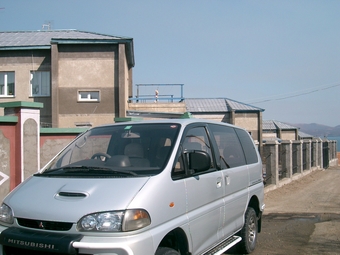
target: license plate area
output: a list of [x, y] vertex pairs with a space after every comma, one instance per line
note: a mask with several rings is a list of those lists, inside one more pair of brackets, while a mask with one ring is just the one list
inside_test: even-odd
[[[27, 250], [27, 255], [34, 254], [39, 254], [36, 252], [41, 252], [41, 254], [77, 254], [77, 250], [71, 245], [75, 241], [81, 241], [82, 235], [59, 234], [27, 230], [16, 228], [8, 228], [0, 233], [0, 242], [4, 247], [5, 253], [6, 255], [19, 254], [15, 250], [19, 249], [23, 250]], [[36, 251], [32, 253], [28, 251]]]

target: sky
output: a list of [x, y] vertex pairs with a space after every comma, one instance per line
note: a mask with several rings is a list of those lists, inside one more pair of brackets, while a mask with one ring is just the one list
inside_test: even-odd
[[[334, 0], [103, 0], [0, 0], [0, 31], [13, 31], [42, 30], [44, 24], [50, 24], [52, 29], [73, 29], [110, 35], [133, 38], [135, 63], [133, 71], [134, 96], [137, 92], [136, 84], [183, 84], [183, 96], [187, 98], [227, 98], [264, 109], [263, 120], [274, 120], [292, 124], [305, 123], [317, 123], [333, 127], [340, 124], [340, 0]], [[157, 87], [160, 95], [170, 94], [180, 96], [180, 86]], [[155, 87], [146, 87], [139, 94], [153, 94]]]

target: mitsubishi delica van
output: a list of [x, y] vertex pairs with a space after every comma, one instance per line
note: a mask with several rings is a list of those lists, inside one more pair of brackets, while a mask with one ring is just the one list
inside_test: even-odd
[[95, 127], [80, 135], [49, 162], [45, 167], [22, 183], [5, 198], [0, 208], [0, 255], [58, 255], [62, 254], [95, 255], [172, 255], [221, 254], [233, 246], [242, 253], [251, 253], [255, 248], [258, 235], [261, 229], [261, 216], [264, 209], [264, 192], [261, 159], [250, 135], [243, 129], [224, 123], [193, 119], [129, 122]]

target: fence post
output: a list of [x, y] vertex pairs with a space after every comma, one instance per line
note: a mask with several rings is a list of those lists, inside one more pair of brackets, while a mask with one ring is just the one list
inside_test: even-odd
[[281, 157], [282, 171], [283, 177], [290, 178], [291, 178], [293, 173], [292, 160], [292, 141], [290, 140], [283, 140], [281, 143]]
[[336, 159], [337, 157], [337, 150], [336, 141], [334, 140], [332, 140], [332, 149], [333, 155], [332, 160]]
[[279, 181], [279, 175], [278, 168], [279, 170], [278, 161], [278, 142], [276, 141], [269, 141], [264, 144], [264, 152], [266, 171], [266, 180], [267, 184], [269, 184], [278, 185]]
[[334, 143], [335, 156], [336, 164], [335, 163], [336, 166], [339, 165], [340, 161], [339, 163], [338, 152], [338, 148], [337, 150], [338, 146], [337, 143], [339, 142], [336, 140], [334, 141], [335, 145]]
[[331, 166], [335, 166], [338, 165], [337, 152], [337, 142], [334, 140], [329, 141], [330, 143], [329, 148], [330, 146], [330, 164]]
[[293, 174], [298, 173], [300, 173], [299, 174], [303, 172], [303, 162], [302, 151], [302, 147], [303, 141], [299, 140], [295, 140], [292, 145], [293, 149], [293, 158], [292, 156], [293, 162]]
[[318, 141], [317, 148], [317, 154], [318, 162], [318, 166], [321, 170], [323, 167], [323, 142], [321, 138], [317, 138], [316, 140]]
[[303, 170], [310, 170], [311, 168], [311, 140], [303, 140], [303, 144], [304, 152], [303, 150], [304, 160], [304, 166]]
[[330, 155], [330, 159], [329, 157], [330, 161], [330, 166], [331, 164], [331, 163], [334, 158], [334, 146], [333, 148], [334, 144], [334, 141], [332, 140], [329, 141]]
[[313, 168], [317, 168], [318, 164], [318, 140], [314, 139], [312, 140], [311, 153], [311, 167]]

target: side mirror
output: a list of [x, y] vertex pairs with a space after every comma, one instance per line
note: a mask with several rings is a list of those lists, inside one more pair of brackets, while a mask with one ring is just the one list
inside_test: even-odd
[[194, 172], [202, 172], [207, 170], [210, 169], [211, 161], [210, 155], [207, 152], [199, 150], [194, 150], [196, 151], [191, 151], [187, 153], [188, 157], [188, 162], [189, 168], [190, 170], [194, 170]]

